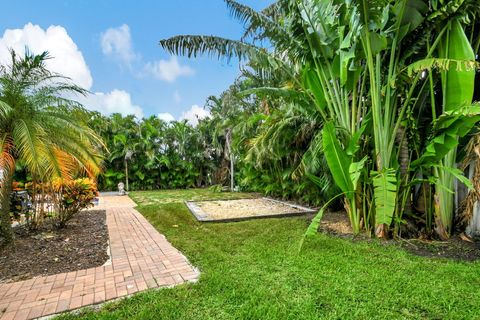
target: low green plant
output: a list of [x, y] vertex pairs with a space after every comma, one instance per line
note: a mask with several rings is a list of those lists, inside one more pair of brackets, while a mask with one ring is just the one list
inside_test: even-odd
[[64, 182], [66, 181], [57, 180], [52, 183], [52, 196], [54, 207], [54, 212], [52, 218], [56, 225], [61, 228], [65, 227], [68, 221], [72, 219], [80, 210], [93, 206], [93, 201], [98, 194], [96, 184], [94, 181], [88, 178], [81, 178], [75, 180]]

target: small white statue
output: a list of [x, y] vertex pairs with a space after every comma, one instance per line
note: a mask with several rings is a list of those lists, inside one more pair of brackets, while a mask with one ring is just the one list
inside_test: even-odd
[[122, 196], [127, 194], [125, 190], [125, 186], [123, 182], [119, 182], [121, 183], [118, 183], [118, 195]]

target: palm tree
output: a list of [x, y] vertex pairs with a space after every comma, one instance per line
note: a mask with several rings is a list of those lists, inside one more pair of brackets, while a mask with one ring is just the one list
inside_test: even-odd
[[37, 55], [31, 54], [27, 49], [24, 57], [18, 57], [15, 52], [11, 50], [11, 63], [0, 67], [0, 167], [2, 171], [0, 197], [0, 236], [6, 244], [13, 241], [13, 234], [9, 215], [11, 187], [16, 163], [20, 162], [28, 170], [35, 181], [49, 181], [53, 178], [58, 177], [65, 179], [70, 179], [81, 172], [94, 176], [99, 173], [102, 159], [101, 152], [103, 144], [99, 137], [81, 121], [75, 117], [73, 113], [80, 113], [84, 111], [83, 107], [76, 102], [66, 97], [75, 94], [86, 94], [85, 90], [71, 83], [70, 79], [49, 71], [46, 67], [45, 63], [50, 57], [47, 52]]

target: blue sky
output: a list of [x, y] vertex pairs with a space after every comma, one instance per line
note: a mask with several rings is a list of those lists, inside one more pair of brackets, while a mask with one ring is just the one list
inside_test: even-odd
[[[33, 51], [49, 50], [56, 58], [49, 63], [52, 70], [66, 74], [95, 94], [81, 101], [91, 108], [107, 114], [111, 112], [134, 113], [147, 116], [154, 114], [170, 113], [175, 119], [192, 117], [192, 113], [203, 113], [197, 106], [203, 107], [206, 97], [213, 94], [218, 94], [230, 85], [238, 73], [238, 64], [235, 60], [229, 63], [206, 57], [194, 59], [172, 57], [157, 45], [160, 39], [182, 34], [196, 34], [215, 35], [238, 39], [242, 33], [242, 25], [231, 17], [223, 0], [187, 0], [165, 1], [146, 0], [128, 1], [84, 0], [50, 1], [10, 1], [3, 3], [3, 11], [11, 14], [1, 16], [0, 25], [0, 62], [5, 63], [8, 56], [7, 47], [21, 51], [26, 45]], [[265, 8], [272, 0], [241, 0], [241, 2], [257, 9]]]

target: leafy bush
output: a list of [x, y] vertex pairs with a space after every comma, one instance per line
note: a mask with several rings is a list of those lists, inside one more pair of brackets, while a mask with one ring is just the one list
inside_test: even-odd
[[52, 183], [52, 197], [54, 208], [54, 214], [52, 217], [58, 227], [64, 227], [69, 220], [73, 218], [73, 216], [81, 210], [93, 206], [93, 201], [98, 193], [96, 183], [92, 180], [88, 178], [81, 178], [68, 182], [57, 180]]
[[77, 213], [81, 210], [93, 206], [93, 201], [98, 193], [96, 184], [92, 179], [86, 178], [80, 178], [75, 180], [67, 181], [59, 179], [53, 181], [49, 183], [39, 183], [29, 182], [24, 184], [16, 182], [13, 185], [13, 192], [11, 196], [11, 210], [10, 214], [13, 220], [26, 223], [29, 229], [34, 230], [42, 226], [45, 222], [49, 220], [56, 226], [62, 228]]

